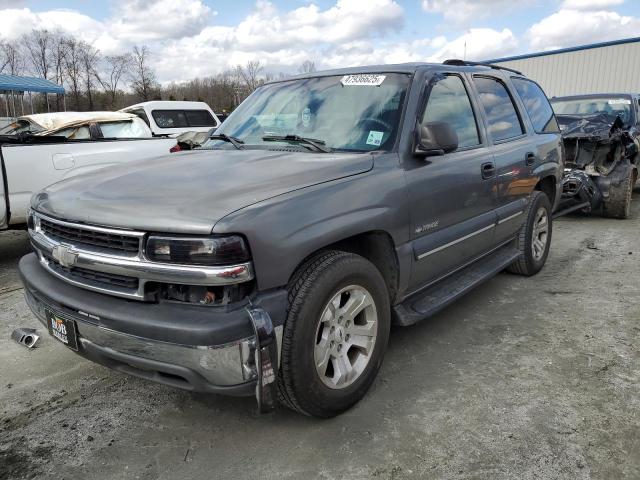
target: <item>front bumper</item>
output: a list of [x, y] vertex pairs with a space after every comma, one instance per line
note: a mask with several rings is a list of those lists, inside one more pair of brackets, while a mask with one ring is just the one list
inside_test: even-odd
[[[25, 295], [30, 308], [46, 327], [45, 308], [75, 321], [77, 328], [79, 355], [118, 371], [187, 390], [234, 395], [251, 395], [255, 392], [257, 381], [262, 374], [256, 359], [256, 350], [260, 350], [261, 343], [260, 334], [253, 319], [257, 312], [263, 312], [273, 324], [275, 338], [281, 333], [286, 311], [286, 291], [278, 290], [262, 294], [251, 299], [251, 305], [243, 303], [221, 307], [213, 307], [175, 303], [148, 303], [126, 300], [85, 290], [66, 283], [46, 272], [33, 253], [20, 259], [19, 268], [25, 288]], [[271, 368], [277, 368], [278, 358], [273, 358]]]

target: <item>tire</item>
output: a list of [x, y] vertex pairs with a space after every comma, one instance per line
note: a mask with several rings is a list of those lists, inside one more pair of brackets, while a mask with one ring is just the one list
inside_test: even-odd
[[[303, 414], [323, 418], [330, 418], [343, 412], [359, 401], [366, 393], [379, 371], [387, 345], [390, 327], [390, 307], [388, 291], [385, 282], [377, 268], [370, 262], [362, 257], [351, 253], [336, 251], [326, 251], [313, 258], [300, 267], [288, 287], [288, 310], [283, 332], [278, 387], [279, 399], [285, 406]], [[355, 305], [360, 299], [365, 306], [353, 317], [346, 313], [347, 307]], [[344, 361], [349, 361], [350, 369]]]
[[[551, 242], [552, 232], [552, 209], [550, 201], [546, 194], [540, 191], [534, 191], [531, 196], [529, 204], [525, 213], [525, 222], [516, 241], [516, 247], [520, 251], [520, 255], [516, 261], [506, 269], [507, 271], [526, 276], [532, 276], [539, 272], [545, 264], [548, 254]], [[546, 216], [546, 232], [541, 221]], [[542, 244], [534, 243], [534, 235]]]
[[633, 171], [631, 169], [629, 175], [619, 186], [610, 189], [609, 197], [603, 200], [602, 213], [603, 217], [608, 218], [627, 219], [630, 214], [630, 209], [634, 184], [635, 184]]

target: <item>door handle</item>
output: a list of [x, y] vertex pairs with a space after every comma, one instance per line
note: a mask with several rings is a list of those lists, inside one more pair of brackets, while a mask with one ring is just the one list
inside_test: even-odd
[[487, 179], [493, 177], [495, 174], [495, 167], [494, 163], [490, 162], [489, 162], [481, 164], [481, 168], [482, 178]]
[[535, 162], [537, 157], [536, 156], [533, 152], [528, 152], [525, 157], [525, 162], [526, 166], [530, 166], [534, 165]]

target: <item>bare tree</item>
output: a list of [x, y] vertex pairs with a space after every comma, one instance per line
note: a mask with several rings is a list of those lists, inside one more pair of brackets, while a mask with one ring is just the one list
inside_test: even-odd
[[260, 77], [263, 67], [259, 61], [250, 61], [243, 67], [239, 65], [236, 68], [237, 75], [240, 80], [249, 91], [249, 93], [256, 89], [259, 85], [263, 83]]
[[159, 85], [156, 79], [155, 73], [149, 64], [151, 53], [148, 47], [143, 45], [142, 47], [134, 46], [132, 57], [131, 86], [136, 94], [144, 101], [150, 100], [154, 92], [158, 90]]
[[64, 63], [65, 75], [70, 89], [74, 99], [75, 109], [80, 111], [81, 84], [82, 62], [82, 43], [73, 38], [68, 38], [66, 41], [66, 53], [64, 59]]
[[108, 105], [110, 109], [115, 109], [119, 86], [124, 77], [129, 73], [132, 66], [132, 58], [130, 54], [123, 54], [119, 55], [105, 56], [104, 61], [103, 76], [97, 76], [98, 80], [107, 94], [108, 94]]
[[0, 73], [6, 73], [10, 75], [20, 75], [24, 69], [24, 58], [18, 42], [14, 41], [0, 41]]
[[32, 69], [33, 73], [43, 78], [48, 79], [50, 74], [51, 66], [51, 50], [53, 46], [53, 35], [47, 30], [32, 30], [31, 34], [26, 34], [21, 38], [26, 51], [26, 55]]
[[309, 73], [316, 72], [316, 67], [315, 62], [310, 60], [306, 60], [300, 65], [299, 70], [298, 68], [299, 73]]
[[82, 78], [84, 84], [86, 96], [87, 96], [89, 111], [94, 110], [94, 101], [93, 90], [95, 85], [95, 81], [98, 76], [97, 70], [97, 66], [99, 58], [99, 51], [95, 48], [85, 42], [80, 42], [80, 54]]

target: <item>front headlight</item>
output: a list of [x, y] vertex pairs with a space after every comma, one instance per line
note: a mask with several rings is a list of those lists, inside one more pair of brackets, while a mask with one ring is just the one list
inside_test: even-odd
[[247, 262], [250, 258], [249, 250], [243, 237], [236, 235], [213, 237], [181, 237], [159, 236], [152, 235], [148, 238], [146, 246], [146, 255], [150, 260], [169, 263], [217, 266], [224, 265], [230, 265]]

